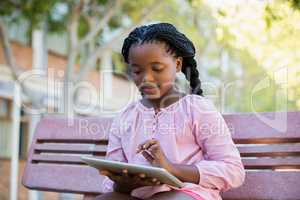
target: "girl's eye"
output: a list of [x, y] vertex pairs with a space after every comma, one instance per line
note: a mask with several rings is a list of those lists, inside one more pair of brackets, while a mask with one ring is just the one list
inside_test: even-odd
[[152, 69], [157, 72], [164, 70], [162, 69]]
[[163, 67], [159, 64], [153, 64], [152, 66], [152, 70], [158, 72], [163, 70]]
[[134, 74], [139, 74], [141, 72], [139, 71], [133, 71]]
[[158, 72], [164, 70], [161, 68], [153, 68], [153, 72], [154, 71]]

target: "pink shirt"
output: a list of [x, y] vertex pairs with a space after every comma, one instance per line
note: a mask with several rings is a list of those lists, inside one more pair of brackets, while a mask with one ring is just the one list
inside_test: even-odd
[[[109, 141], [106, 158], [112, 160], [147, 165], [151, 165], [140, 153], [136, 154], [137, 146], [149, 139], [154, 138], [158, 139], [164, 152], [169, 160], [175, 163], [182, 164], [195, 165], [199, 171], [200, 179], [198, 184], [190, 183], [186, 182], [184, 188], [189, 189], [203, 197], [206, 200], [217, 200], [221, 199], [219, 192], [240, 186], [243, 182], [245, 177], [245, 171], [241, 161], [240, 155], [235, 145], [232, 140], [230, 132], [222, 116], [216, 109], [212, 103], [207, 99], [198, 95], [188, 94], [176, 102], [162, 109], [156, 114], [153, 108], [148, 108], [139, 101], [134, 102], [128, 105], [115, 119], [111, 127], [109, 135]], [[132, 191], [130, 195], [143, 199], [147, 198], [158, 192], [172, 190], [168, 185], [164, 184], [159, 186], [147, 186], [138, 188]], [[113, 183], [110, 179], [106, 178], [103, 183], [104, 192], [113, 191], [112, 187]]]

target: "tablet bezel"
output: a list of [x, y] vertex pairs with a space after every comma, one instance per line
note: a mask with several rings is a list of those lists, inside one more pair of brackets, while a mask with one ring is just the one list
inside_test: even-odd
[[183, 183], [176, 177], [163, 168], [134, 164], [122, 162], [107, 160], [91, 156], [82, 156], [81, 158], [84, 162], [93, 167], [98, 169], [107, 170], [118, 173], [122, 173], [122, 169], [127, 169], [129, 174], [138, 174], [143, 173], [148, 177], [156, 178], [162, 183], [163, 183], [176, 187], [180, 188], [183, 187]]

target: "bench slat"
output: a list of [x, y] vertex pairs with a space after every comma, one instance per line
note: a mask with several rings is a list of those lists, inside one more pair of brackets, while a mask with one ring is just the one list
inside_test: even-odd
[[22, 182], [26, 187], [37, 190], [60, 192], [85, 193], [100, 194], [102, 191], [102, 182], [105, 176], [101, 176], [98, 171], [94, 168], [87, 166], [78, 167], [78, 166], [55, 164], [46, 164], [32, 164], [29, 169], [28, 173], [24, 174]]
[[32, 161], [35, 162], [46, 162], [63, 163], [71, 163], [84, 164], [84, 163], [80, 158], [80, 156], [64, 155], [58, 155], [60, 154], [52, 155], [43, 155], [39, 154], [37, 155], [33, 155], [32, 157]]
[[252, 156], [250, 157], [271, 156], [300, 156], [300, 143], [295, 143], [297, 144], [278, 144], [258, 145], [254, 145], [248, 146], [250, 145], [242, 146], [238, 146], [238, 149], [242, 156], [247, 156], [245, 157]]
[[274, 168], [287, 167], [298, 169], [299, 168], [300, 170], [300, 157], [292, 157], [278, 158], [274, 158], [263, 157], [259, 158], [242, 158], [242, 161], [246, 169], [263, 169]]
[[37, 151], [46, 152], [76, 152], [81, 153], [79, 152], [90, 153], [96, 152], [101, 153], [105, 153], [106, 151], [106, 145], [87, 144], [62, 144], [56, 143], [54, 144], [38, 144], [35, 146], [35, 150]]
[[290, 142], [300, 142], [300, 112], [268, 112], [264, 113], [251, 113], [233, 114], [229, 114], [223, 115], [226, 122], [228, 126], [232, 133], [233, 140], [237, 143], [267, 143]]
[[261, 199], [266, 199], [287, 200], [296, 200], [300, 199], [300, 192], [299, 188], [300, 172], [291, 171], [287, 172], [277, 171], [247, 171], [245, 181], [241, 187], [228, 191], [223, 194], [224, 200], [238, 200]]
[[107, 140], [110, 128], [111, 123], [113, 118], [89, 117], [83, 117], [72, 119], [68, 119], [61, 117], [53, 116], [42, 119], [37, 126], [35, 134], [39, 135], [38, 139], [41, 140], [58, 141], [56, 140], [74, 141], [78, 140], [83, 142], [86, 141], [88, 142], [95, 141], [95, 142], [103, 140]]
[[[81, 159], [80, 157], [84, 155], [83, 154], [79, 155], [75, 155], [59, 154], [36, 154], [32, 156], [32, 161], [36, 163], [37, 162], [45, 162], [60, 163], [64, 163], [69, 164], [67, 163], [81, 164], [85, 164]], [[105, 156], [96, 156], [99, 158], [105, 158]], [[91, 156], [90, 154], [89, 156]]]

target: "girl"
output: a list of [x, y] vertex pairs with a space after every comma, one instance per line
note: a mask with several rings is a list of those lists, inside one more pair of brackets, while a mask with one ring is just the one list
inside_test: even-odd
[[[115, 119], [110, 130], [106, 159], [138, 164], [159, 166], [165, 169], [184, 182], [184, 187], [180, 189], [161, 183], [142, 174], [138, 175], [130, 175], [125, 168], [123, 174], [116, 174], [106, 171], [99, 172], [108, 177], [103, 181], [104, 193], [96, 199], [120, 199], [181, 200], [217, 200], [221, 199], [219, 192], [240, 186], [244, 182], [245, 173], [238, 150], [234, 144], [227, 126], [221, 115], [215, 108], [212, 103], [202, 96], [201, 83], [194, 58], [195, 50], [193, 43], [183, 34], [178, 31], [173, 25], [166, 23], [159, 23], [139, 27], [133, 30], [125, 40], [123, 45], [122, 52], [124, 59], [129, 65], [132, 78], [142, 95], [142, 99], [127, 106]], [[182, 71], [190, 84], [191, 90], [190, 94], [184, 94], [178, 91], [175, 86], [176, 73]]]

